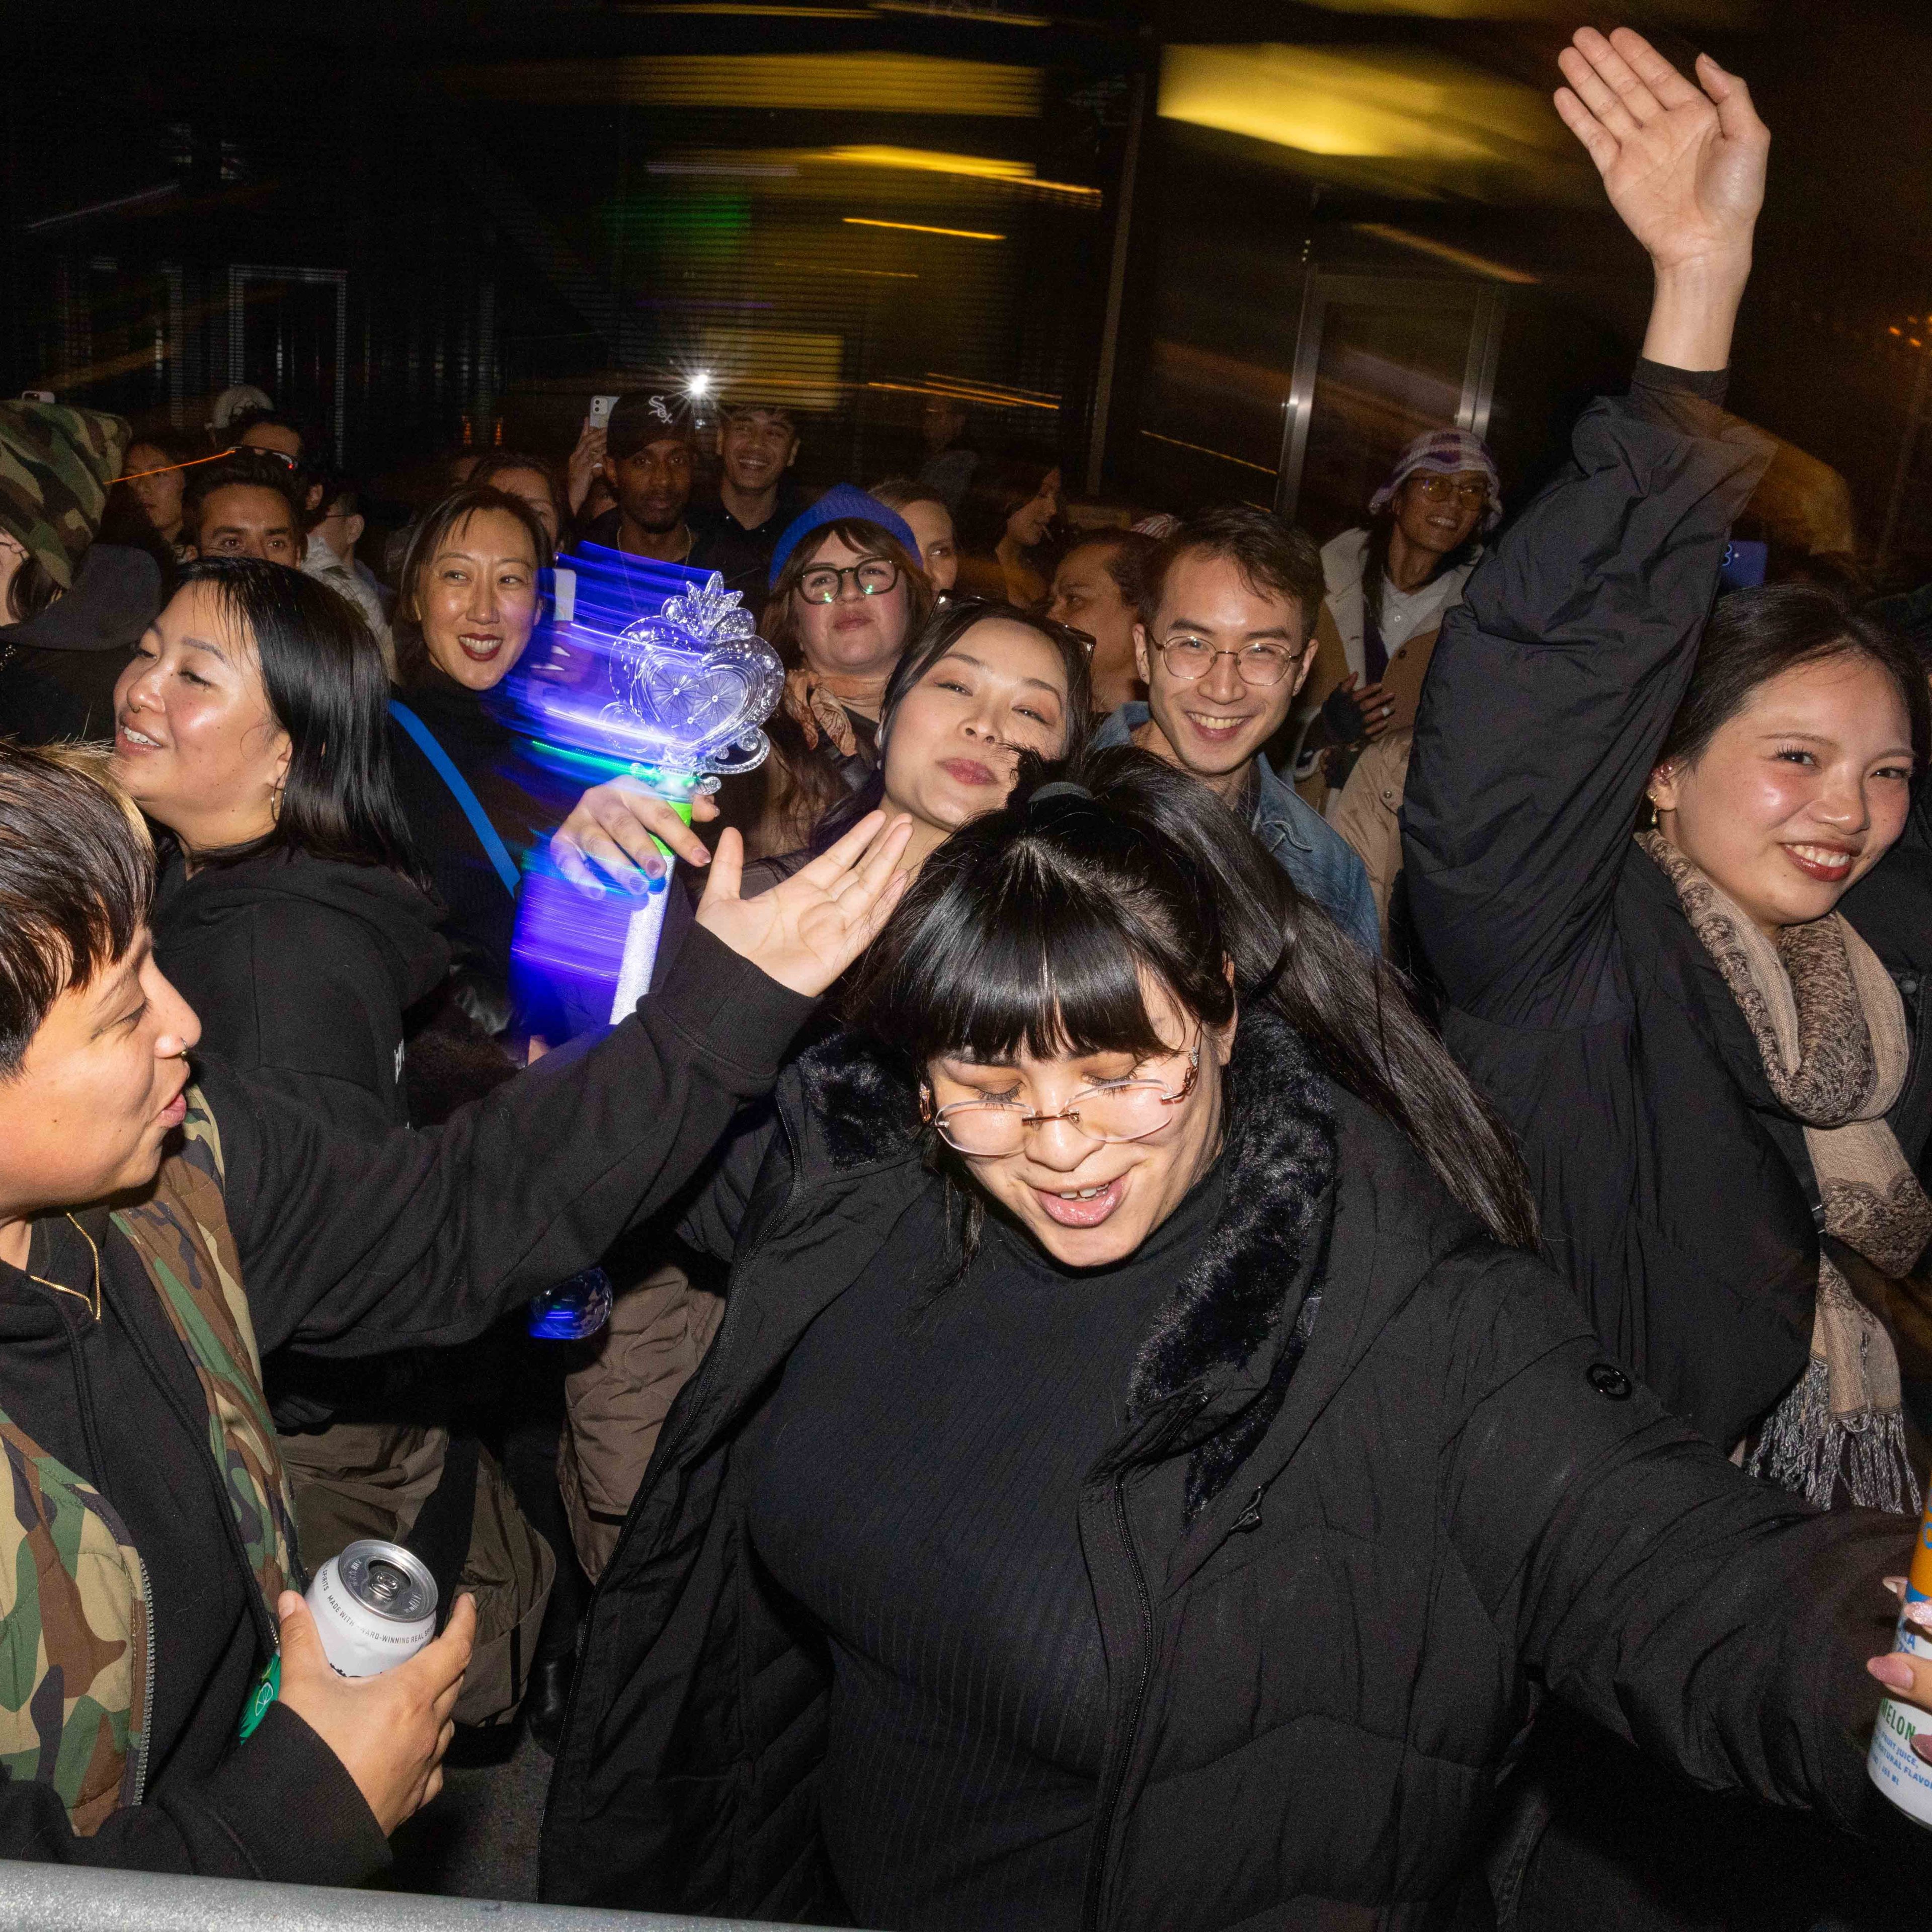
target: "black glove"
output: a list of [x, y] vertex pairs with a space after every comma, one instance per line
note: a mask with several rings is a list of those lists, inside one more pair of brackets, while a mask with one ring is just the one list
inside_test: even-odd
[[1366, 718], [1352, 690], [1338, 686], [1323, 703], [1318, 714], [1331, 741], [1339, 746], [1358, 743], [1366, 737]]

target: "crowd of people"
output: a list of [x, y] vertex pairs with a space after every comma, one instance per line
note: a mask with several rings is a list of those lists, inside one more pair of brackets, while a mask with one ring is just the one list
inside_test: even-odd
[[[1932, 1708], [1932, 1666], [1892, 1648], [1932, 1434], [1932, 689], [1924, 659], [1879, 614], [1813, 584], [1718, 592], [1728, 538], [1772, 446], [1724, 406], [1769, 146], [1742, 81], [1703, 57], [1688, 76], [1627, 28], [1566, 48], [1557, 104], [1654, 272], [1654, 306], [1629, 388], [1582, 414], [1567, 467], [1513, 514], [1482, 442], [1446, 427], [1418, 437], [1352, 529], [1326, 544], [1244, 504], [1151, 518], [1072, 505], [1050, 453], [980, 454], [953, 399], [930, 399], [918, 474], [802, 486], [805, 418], [772, 394], [726, 394], [714, 440], [681, 392], [626, 394], [568, 453], [467, 452], [388, 541], [302, 422], [260, 402], [200, 440], [56, 403], [0, 406], [0, 1440], [14, 1501], [0, 1516], [0, 1853], [324, 1885], [366, 1882], [451, 1762], [497, 1762], [525, 1735], [553, 1756], [542, 1888], [554, 1900], [880, 1928], [1862, 1926], [1924, 1894], [1927, 1846], [1869, 1783], [1864, 1755], [1881, 1690]], [[736, 592], [785, 669], [764, 764], [688, 801], [538, 754], [502, 701], [513, 674], [563, 646], [574, 573], [666, 571]], [[590, 1022], [516, 943], [533, 867], [586, 896], [664, 897], [649, 992], [616, 1025]], [[326, 1559], [370, 1535], [416, 1551], [448, 1612], [434, 1642], [379, 1677], [337, 1676], [298, 1592]], [[589, 1340], [532, 1340], [525, 1305], [597, 1269], [615, 1294]]]

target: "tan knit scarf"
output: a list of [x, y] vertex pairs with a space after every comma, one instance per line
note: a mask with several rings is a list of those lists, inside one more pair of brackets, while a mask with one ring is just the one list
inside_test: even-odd
[[[1658, 831], [1639, 834], [1639, 842], [1671, 881], [1693, 929], [1721, 973], [1756, 1040], [1773, 1094], [1802, 1124], [1824, 1214], [1824, 1229], [1888, 1278], [1906, 1276], [1932, 1239], [1932, 1207], [1885, 1119], [1907, 1077], [1910, 1046], [1902, 998], [1886, 969], [1849, 922], [1838, 914], [1782, 929], [1775, 946], [1732, 898]], [[1906, 1448], [1897, 1349], [1880, 1297], [1862, 1298], [1828, 1254], [1822, 1254], [1809, 1366], [1750, 1442], [1746, 1467], [1826, 1508], [1840, 1501], [1898, 1511], [1918, 1510], [1920, 1492]]]

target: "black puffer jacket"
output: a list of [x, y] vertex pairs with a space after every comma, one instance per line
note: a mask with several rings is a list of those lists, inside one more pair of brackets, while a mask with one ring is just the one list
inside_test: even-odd
[[[1749, 1027], [1663, 874], [1632, 838], [1652, 764], [1690, 677], [1730, 525], [1770, 455], [1768, 441], [1718, 406], [1722, 378], [1689, 377], [1643, 364], [1629, 399], [1596, 403], [1576, 429], [1574, 463], [1507, 532], [1445, 622], [1422, 698], [1403, 812], [1406, 879], [1415, 930], [1445, 999], [1445, 1038], [1516, 1130], [1540, 1198], [1548, 1256], [1574, 1283], [1598, 1330], [1675, 1412], [1726, 1448], [1783, 1396], [1808, 1359], [1818, 1268], [1812, 1178], [1799, 1125], [1773, 1098]], [[1912, 1072], [1889, 1120], [1908, 1160], [1920, 1160], [1932, 1123], [1924, 871], [1901, 852], [1882, 862], [1892, 916], [1865, 927], [1855, 891], [1845, 905], [1899, 981], [1914, 1040]], [[1924, 838], [1924, 814], [1915, 812], [1906, 841]]]
[[[1864, 1780], [1862, 1736], [1876, 1702], [1861, 1660], [1887, 1641], [1882, 1572], [1900, 1562], [1909, 1528], [1868, 1514], [1821, 1516], [1733, 1470], [1606, 1358], [1564, 1286], [1538, 1262], [1490, 1241], [1398, 1134], [1316, 1075], [1283, 1022], [1251, 1010], [1237, 1040], [1226, 1142], [1230, 1214], [1144, 1342], [1127, 1398], [1130, 1422], [1088, 1481], [1078, 1526], [1104, 1640], [1109, 1706], [1084, 1913], [1089, 1928], [1408, 1928], [1435, 1922], [1484, 1826], [1499, 1765], [1542, 1682], [1700, 1780], [1852, 1816], [1882, 1807]], [[673, 1410], [594, 1606], [546, 1822], [542, 1885], [550, 1900], [824, 1923], [841, 1916], [816, 1826], [829, 1674], [822, 1646], [764, 1576], [746, 1532], [752, 1431], [801, 1335], [865, 1270], [911, 1202], [940, 1183], [921, 1164], [911, 1090], [842, 1036], [794, 1064], [770, 1118], [739, 1136], [686, 1220], [692, 1238], [736, 1260], [721, 1333]], [[1186, 1460], [1185, 1484], [1154, 1480], [1157, 1465]]]

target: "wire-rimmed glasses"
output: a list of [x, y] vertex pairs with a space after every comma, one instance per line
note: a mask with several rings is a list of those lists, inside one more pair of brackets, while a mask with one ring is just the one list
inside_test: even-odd
[[1264, 641], [1252, 643], [1238, 650], [1214, 646], [1202, 638], [1184, 634], [1164, 641], [1156, 646], [1169, 674], [1184, 681], [1197, 681], [1208, 676], [1218, 657], [1233, 657], [1240, 681], [1252, 688], [1276, 686], [1289, 676], [1303, 654], [1284, 645]]
[[931, 1089], [921, 1084], [921, 1116], [958, 1152], [970, 1156], [998, 1158], [1018, 1153], [1025, 1146], [1028, 1131], [1053, 1120], [1065, 1120], [1084, 1138], [1103, 1144], [1144, 1139], [1173, 1118], [1172, 1110], [1186, 1101], [1198, 1083], [1202, 1046], [1198, 1040], [1188, 1054], [1187, 1071], [1178, 1090], [1155, 1079], [1134, 1078], [1084, 1088], [1073, 1095], [1063, 1109], [1043, 1114], [1008, 1101], [991, 1100], [960, 1101], [934, 1109]]

